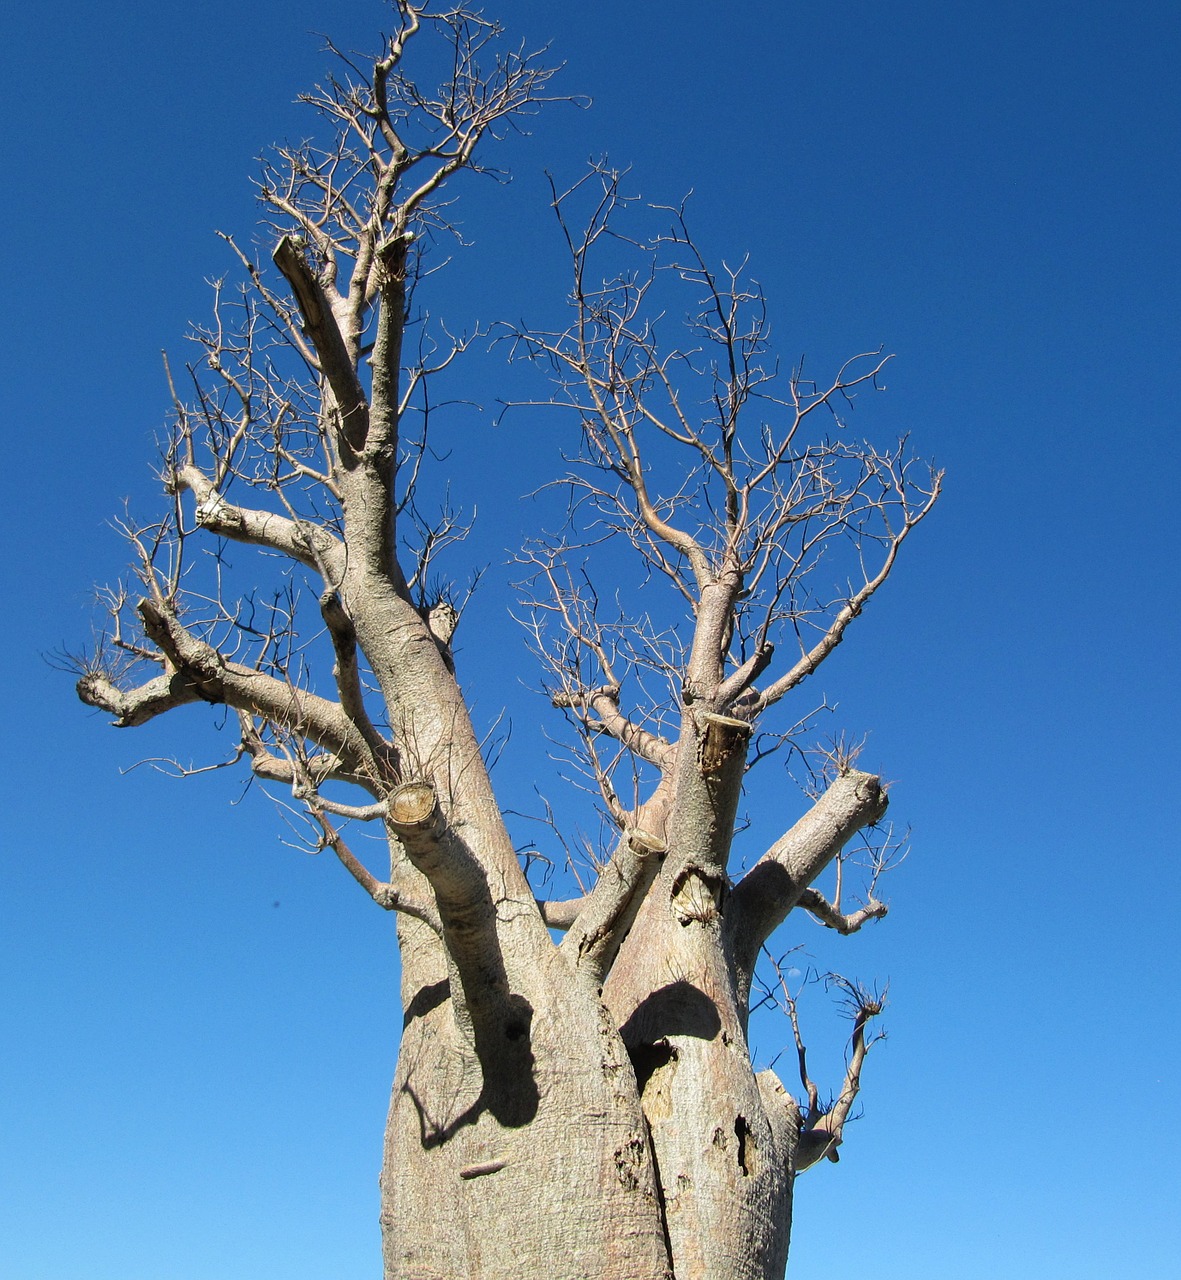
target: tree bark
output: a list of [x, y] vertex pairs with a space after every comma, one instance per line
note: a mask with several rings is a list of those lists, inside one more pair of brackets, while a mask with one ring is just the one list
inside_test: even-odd
[[[734, 886], [727, 870], [755, 720], [822, 664], [889, 574], [901, 544], [939, 496], [939, 473], [918, 477], [908, 452], [800, 434], [810, 415], [873, 383], [888, 356], [855, 356], [826, 389], [795, 372], [777, 392], [761, 294], [739, 271], [711, 272], [677, 212], [653, 240], [608, 229], [623, 205], [618, 174], [595, 166], [585, 180], [593, 208], [583, 233], [572, 232], [562, 208], [585, 184], [553, 197], [572, 260], [574, 321], [561, 333], [515, 331], [517, 349], [549, 366], [556, 402], [575, 411], [586, 449], [569, 477], [569, 528], [525, 557], [544, 584], [533, 629], [555, 706], [570, 718], [618, 843], [587, 894], [575, 902], [538, 905], [502, 814], [456, 674], [449, 642], [460, 615], [437, 574], [437, 551], [459, 539], [450, 507], [431, 525], [415, 489], [437, 398], [425, 388], [466, 345], [405, 351], [408, 296], [429, 277], [416, 247], [446, 219], [442, 185], [461, 168], [483, 168], [475, 148], [549, 99], [550, 68], [522, 48], [497, 45], [499, 29], [469, 5], [395, 0], [395, 28], [369, 72], [349, 56], [346, 74], [305, 97], [328, 123], [329, 138], [277, 149], [259, 187], [287, 297], [233, 244], [250, 280], [232, 305], [215, 285], [214, 323], [193, 333], [203, 352], [191, 404], [177, 394], [164, 471], [167, 516], [140, 529], [125, 524], [144, 598], [111, 591], [107, 642], [78, 661], [78, 695], [128, 727], [202, 701], [234, 709], [241, 736], [235, 756], [301, 807], [317, 849], [329, 847], [373, 902], [398, 913], [403, 1030], [384, 1143], [381, 1215], [387, 1280], [780, 1280], [787, 1262], [794, 1174], [839, 1143], [881, 1001], [849, 985], [857, 1016], [843, 1093], [826, 1114], [809, 1080], [807, 1115], [771, 1072], [754, 1073], [747, 1033], [751, 979], [760, 948], [797, 905], [844, 934], [886, 911], [875, 898], [848, 915], [811, 886], [852, 835], [882, 817], [887, 801], [878, 778], [844, 767], [812, 809]], [[687, 610], [681, 631], [619, 602], [621, 622], [604, 621], [583, 559], [612, 533], [629, 541], [648, 579], [667, 581]], [[284, 567], [268, 611], [263, 589], [234, 599], [217, 543], [227, 538]], [[663, 280], [695, 286], [689, 346], [662, 352]], [[353, 854], [332, 817], [384, 826], [391, 861], [387, 883]], [[451, 76], [433, 95], [401, 63], [422, 34], [443, 42], [433, 65]], [[843, 544], [851, 567], [836, 592], [802, 581]], [[643, 261], [601, 281], [588, 264], [605, 244]], [[649, 791], [628, 810], [612, 780], [629, 759]], [[669, 678], [665, 705], [625, 706], [624, 694]], [[215, 541], [203, 580], [185, 546], [199, 537]], [[777, 639], [801, 650], [785, 673], [770, 672]], [[319, 794], [325, 783], [360, 790], [363, 805]], [[332, 669], [312, 671], [328, 644]], [[258, 493], [259, 510], [230, 499]]]
[[[451, 1280], [455, 1277], [668, 1280], [673, 1276], [664, 1235], [658, 1185], [631, 1063], [593, 988], [577, 981], [567, 961], [554, 950], [533, 970], [527, 991], [513, 990], [520, 1019], [506, 1030], [500, 1046], [478, 1046], [451, 1003], [449, 967], [433, 934], [415, 921], [399, 920], [403, 962], [404, 1033], [390, 1107], [382, 1182], [382, 1219], [387, 1280]], [[517, 970], [516, 957], [506, 956], [506, 968]]]

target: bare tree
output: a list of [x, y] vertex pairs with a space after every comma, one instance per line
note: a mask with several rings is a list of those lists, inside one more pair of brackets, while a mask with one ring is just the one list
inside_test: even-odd
[[[397, 914], [405, 1024], [389, 1115], [381, 1189], [386, 1277], [780, 1277], [786, 1265], [794, 1175], [841, 1143], [880, 1000], [844, 983], [855, 1021], [843, 1088], [827, 1106], [807, 1073], [793, 997], [781, 988], [800, 1053], [803, 1100], [752, 1064], [747, 1028], [757, 962], [772, 934], [795, 908], [846, 934], [886, 912], [872, 889], [891, 854], [882, 840], [864, 839], [872, 881], [863, 905], [849, 912], [814, 886], [885, 815], [884, 785], [834, 750], [802, 815], [739, 879], [728, 870], [746, 770], [802, 731], [773, 717], [842, 640], [939, 494], [939, 476], [898, 445], [883, 450], [855, 439], [840, 417], [857, 391], [873, 387], [886, 358], [857, 355], [821, 384], [773, 363], [763, 299], [744, 269], [712, 268], [689, 235], [683, 210], [630, 208], [617, 174], [601, 166], [552, 198], [572, 264], [568, 328], [507, 332], [514, 353], [546, 367], [554, 390], [540, 401], [575, 415], [583, 450], [561, 483], [570, 501], [562, 530], [523, 549], [530, 635], [609, 836], [575, 900], [540, 901], [514, 846], [456, 678], [451, 641], [465, 601], [437, 584], [437, 557], [466, 532], [453, 509], [427, 516], [420, 481], [430, 464], [431, 381], [464, 347], [412, 323], [414, 288], [428, 288], [422, 247], [447, 229], [446, 183], [461, 170], [481, 170], [486, 142], [551, 98], [551, 72], [539, 55], [506, 46], [497, 27], [466, 6], [394, 0], [395, 31], [372, 64], [338, 54], [337, 74], [304, 99], [322, 117], [324, 139], [275, 151], [258, 188], [276, 275], [231, 239], [243, 282], [215, 287], [212, 323], [194, 331], [200, 359], [173, 379], [172, 429], [162, 468], [167, 511], [153, 524], [124, 523], [134, 554], [132, 585], [111, 590], [105, 640], [81, 666], [79, 696], [129, 727], [196, 701], [233, 709], [240, 736], [235, 757], [288, 798], [376, 904]], [[345, 841], [348, 823], [382, 831], [390, 866], [375, 874]], [[245, 588], [226, 542], [254, 548]], [[410, 67], [440, 68], [436, 89]]]

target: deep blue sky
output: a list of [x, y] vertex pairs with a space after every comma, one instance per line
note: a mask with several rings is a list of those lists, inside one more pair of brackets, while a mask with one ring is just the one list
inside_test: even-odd
[[[819, 678], [842, 727], [871, 733], [865, 761], [895, 781], [894, 813], [914, 826], [914, 854], [889, 884], [889, 921], [835, 947], [816, 930], [800, 933], [816, 963], [891, 982], [890, 1037], [866, 1067], [865, 1117], [848, 1136], [842, 1161], [800, 1179], [791, 1277], [817, 1280], [853, 1266], [876, 1276], [1062, 1280], [1173, 1276], [1181, 1247], [1175, 903], [1181, 892], [1175, 820], [1179, 267], [1181, 13], [1168, 3], [902, 3], [574, 4], [489, 0], [488, 10], [565, 61], [564, 86], [595, 98], [592, 110], [554, 109], [507, 149], [513, 185], [466, 184], [457, 212], [473, 244], [440, 279], [431, 306], [458, 326], [554, 309], [563, 286], [542, 177], [607, 151], [649, 199], [673, 202], [693, 188], [693, 219], [711, 253], [753, 257], [787, 362], [805, 350], [814, 368], [883, 343], [898, 354], [888, 389], [858, 412], [856, 429], [886, 439], [904, 429], [949, 471], [942, 507], [907, 547], [899, 571]], [[195, 710], [133, 734], [111, 731], [39, 655], [88, 635], [90, 586], [119, 572], [122, 548], [105, 523], [126, 494], [148, 507], [153, 437], [167, 407], [159, 357], [208, 306], [204, 279], [229, 267], [214, 228], [250, 234], [252, 159], [267, 142], [305, 131], [292, 99], [324, 66], [313, 30], [358, 47], [384, 23], [378, 3], [46, 3], [0, 19], [7, 234], [0, 413], [7, 435], [5, 851], [0, 872], [0, 1271], [16, 1280], [334, 1280], [378, 1274], [376, 1171], [399, 1018], [391, 923], [333, 865], [283, 847], [273, 806], [220, 775], [183, 784], [125, 767], [146, 756], [218, 751]], [[521, 420], [473, 431], [448, 465], [482, 508], [472, 559], [495, 566], [461, 637], [460, 672], [489, 720], [506, 703], [515, 726], [498, 778], [514, 803], [542, 765], [528, 660], [508, 618], [503, 551], [539, 518], [519, 497], [558, 465], [559, 435]], [[465, 393], [491, 406], [510, 384], [497, 352], [472, 361]], [[753, 817], [773, 835], [800, 803], [786, 780]], [[819, 998], [806, 1009], [822, 1046], [829, 1012]]]

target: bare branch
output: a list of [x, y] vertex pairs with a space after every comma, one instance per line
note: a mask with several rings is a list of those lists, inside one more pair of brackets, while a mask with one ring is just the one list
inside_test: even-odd
[[596, 984], [600, 984], [617, 951], [621, 938], [634, 920], [644, 895], [658, 873], [667, 847], [659, 837], [638, 828], [626, 832], [613, 855], [601, 872], [593, 890], [586, 897], [576, 918], [570, 925], [560, 948], [576, 967], [586, 969]]
[[854, 1022], [844, 1080], [840, 1093], [829, 1108], [813, 1110], [804, 1122], [796, 1155], [795, 1172], [799, 1173], [824, 1157], [834, 1162], [838, 1159], [837, 1150], [843, 1139], [843, 1131], [859, 1092], [861, 1072], [868, 1051], [874, 1041], [866, 1039], [866, 1028], [869, 1022], [881, 1013], [885, 1004], [885, 995], [872, 994], [864, 988], [837, 975], [829, 974], [827, 980], [838, 985], [843, 992]]
[[357, 450], [364, 440], [368, 424], [368, 403], [346, 344], [321, 283], [311, 270], [298, 244], [290, 236], [283, 236], [272, 254], [276, 265], [290, 284], [299, 306], [305, 326], [317, 353], [320, 368], [326, 378], [339, 412], [343, 437]]
[[810, 913], [822, 924], [846, 936], [858, 931], [866, 921], [883, 918], [888, 912], [888, 904], [872, 898], [862, 907], [851, 913], [842, 913], [815, 889], [809, 887], [801, 893], [797, 905]]
[[878, 777], [851, 769], [835, 779], [824, 794], [792, 828], [766, 852], [733, 890], [726, 918], [737, 963], [748, 987], [759, 949], [801, 898], [804, 892], [858, 830], [881, 819], [887, 807], [887, 797]]
[[326, 565], [333, 579], [338, 580], [343, 570], [343, 547], [337, 538], [326, 529], [270, 512], [244, 508], [226, 501], [218, 492], [213, 482], [193, 464], [178, 469], [174, 474], [176, 487], [193, 493], [196, 500], [196, 522], [199, 527], [217, 536], [279, 552], [315, 571], [323, 571]]
[[726, 679], [720, 685], [715, 696], [715, 704], [721, 712], [730, 707], [745, 693], [770, 665], [774, 654], [774, 646], [768, 642], [757, 647], [754, 653]]
[[289, 786], [293, 791], [305, 787], [317, 788], [321, 783], [330, 780], [358, 782], [361, 786], [371, 785], [368, 780], [347, 769], [340, 757], [330, 752], [307, 753], [297, 761], [290, 756], [279, 755], [268, 749], [253, 715], [245, 711], [238, 711], [241, 740], [241, 749], [250, 756], [252, 774], [261, 779]]
[[388, 829], [399, 841], [414, 867], [423, 874], [434, 892], [447, 951], [462, 984], [464, 1011], [471, 1020], [479, 1053], [503, 1052], [506, 1021], [511, 1028], [521, 1022], [520, 997], [513, 994], [506, 976], [499, 937], [497, 909], [483, 868], [471, 849], [449, 827], [433, 787], [427, 782], [409, 782], [397, 788], [389, 797]]
[[666, 740], [639, 727], [619, 711], [619, 689], [607, 686], [581, 693], [567, 692], [555, 694], [552, 699], [554, 707], [586, 709], [596, 717], [590, 721], [590, 728], [607, 733], [643, 759], [661, 769], [668, 768], [675, 754], [675, 746]]
[[391, 744], [377, 732], [366, 708], [357, 660], [357, 641], [354, 627], [336, 591], [328, 590], [320, 598], [321, 612], [330, 634], [336, 656], [334, 672], [343, 710], [362, 737], [368, 750], [368, 761], [375, 775], [392, 780], [400, 776], [396, 752]]
[[305, 734], [319, 745], [338, 754], [355, 769], [365, 753], [365, 744], [355, 728], [349, 723], [338, 705], [254, 669], [225, 660], [215, 649], [183, 628], [173, 611], [154, 600], [143, 599], [137, 606], [146, 632], [175, 669], [194, 685], [203, 701], [222, 703], [264, 718], [295, 733]]
[[579, 898], [559, 901], [537, 900], [538, 909], [547, 928], [557, 930], [569, 930], [587, 905], [588, 896], [584, 895]]
[[417, 902], [398, 892], [391, 884], [379, 881], [352, 852], [327, 816], [322, 802], [310, 802], [308, 812], [322, 831], [322, 847], [331, 848], [341, 863], [372, 899], [383, 909], [397, 911], [423, 921], [437, 933], [441, 933], [441, 923], [433, 906], [423, 902]]
[[117, 727], [135, 727], [146, 723], [156, 716], [180, 706], [207, 700], [196, 682], [188, 677], [177, 673], [161, 675], [133, 689], [123, 690], [100, 671], [89, 671], [79, 679], [76, 687], [79, 698], [86, 704], [113, 714]]
[[[693, 607], [688, 669], [682, 673], [686, 697], [753, 720], [818, 667], [890, 572], [901, 544], [938, 498], [941, 477], [907, 458], [904, 440], [893, 453], [843, 438], [813, 438], [820, 408], [840, 430], [843, 410], [862, 388], [874, 388], [889, 356], [870, 351], [847, 360], [827, 384], [815, 385], [798, 367], [779, 390], [779, 367], [769, 354], [770, 329], [763, 297], [744, 266], [711, 268], [688, 231], [683, 209], [657, 210], [672, 215], [672, 228], [647, 238], [618, 229], [633, 203], [622, 194], [620, 174], [599, 164], [565, 192], [553, 187], [553, 202], [572, 262], [571, 323], [564, 331], [511, 330], [515, 352], [549, 367], [555, 390], [548, 404], [572, 409], [582, 428], [585, 450], [567, 481], [571, 496], [571, 525], [628, 540], [649, 568], [665, 576]], [[799, 637], [801, 658], [763, 690], [756, 688], [784, 631]], [[814, 581], [826, 557], [840, 551], [853, 565], [852, 573], [834, 597], [817, 590]], [[694, 299], [684, 323], [691, 337], [682, 346], [667, 338], [668, 314], [679, 309], [672, 285], [688, 286]], [[571, 595], [557, 574], [578, 538], [552, 543], [546, 570], [558, 597]], [[636, 267], [599, 274], [598, 256], [608, 245], [615, 255], [632, 251]], [[593, 650], [596, 633], [579, 617], [565, 619], [569, 634]], [[594, 687], [594, 681], [563, 684], [566, 698]], [[579, 231], [571, 214], [580, 201], [588, 208]]]
[[771, 705], [813, 673], [842, 640], [849, 624], [859, 615], [868, 601], [884, 583], [892, 570], [902, 543], [917, 524], [928, 515], [941, 492], [942, 473], [933, 473], [930, 488], [921, 506], [914, 510], [907, 510], [901, 528], [890, 537], [888, 547], [880, 567], [844, 604], [819, 641], [806, 652], [790, 671], [777, 679], [762, 692], [757, 705], [760, 710]]

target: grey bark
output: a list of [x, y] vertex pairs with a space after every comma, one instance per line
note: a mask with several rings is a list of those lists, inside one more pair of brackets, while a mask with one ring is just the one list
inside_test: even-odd
[[[885, 912], [877, 901], [847, 915], [812, 885], [855, 833], [881, 819], [887, 800], [878, 778], [843, 767], [812, 807], [737, 885], [730, 880], [731, 845], [757, 718], [819, 666], [888, 574], [901, 543], [938, 495], [938, 476], [917, 488], [903, 454], [796, 445], [808, 414], [875, 376], [880, 361], [813, 394], [792, 379], [783, 436], [762, 435], [762, 459], [735, 445], [743, 406], [757, 384], [761, 333], [736, 318], [753, 296], [710, 275], [681, 229], [671, 233], [683, 276], [706, 291], [709, 339], [722, 350], [706, 401], [717, 406], [711, 435], [688, 419], [667, 387], [663, 421], [643, 398], [677, 360], [659, 358], [644, 329], [592, 337], [612, 313], [583, 279], [604, 225], [570, 238], [578, 318], [565, 335], [517, 335], [524, 349], [559, 369], [559, 399], [579, 412], [593, 475], [584, 492], [630, 536], [638, 555], [683, 596], [691, 616], [688, 655], [677, 677], [676, 739], [625, 709], [609, 636], [576, 590], [562, 584], [563, 546], [535, 554], [574, 665], [554, 664], [554, 702], [585, 737], [591, 769], [620, 832], [616, 849], [583, 899], [538, 904], [505, 824], [448, 646], [458, 618], [422, 596], [434, 546], [454, 535], [445, 521], [407, 562], [407, 516], [426, 443], [407, 438], [406, 409], [430, 370], [404, 353], [415, 228], [440, 215], [429, 203], [452, 173], [477, 166], [476, 147], [488, 131], [544, 102], [550, 73], [530, 54], [494, 51], [496, 31], [475, 12], [395, 0], [396, 31], [364, 83], [321, 90], [311, 100], [339, 126], [334, 152], [281, 150], [261, 189], [279, 237], [272, 258], [291, 292], [284, 296], [242, 252], [252, 291], [237, 337], [228, 337], [218, 294], [216, 324], [197, 333], [216, 394], [177, 404], [164, 484], [175, 508], [163, 534], [129, 528], [143, 598], [112, 595], [110, 651], [84, 664], [77, 692], [126, 728], [199, 701], [233, 707], [241, 728], [240, 754], [259, 778], [289, 788], [317, 834], [374, 902], [395, 913], [402, 966], [402, 1034], [385, 1138], [381, 1213], [386, 1280], [776, 1280], [786, 1267], [795, 1172], [839, 1142], [867, 1046], [863, 1004], [843, 1093], [830, 1114], [800, 1107], [772, 1072], [754, 1073], [747, 1033], [751, 982], [760, 947], [797, 906], [844, 933]], [[298, 660], [296, 619], [281, 617], [261, 639], [240, 627], [234, 652], [218, 645], [237, 617], [231, 600], [203, 613], [181, 584], [187, 539], [228, 538], [296, 566], [310, 577], [335, 665], [313, 688]], [[781, 603], [826, 538], [851, 542], [864, 579], [833, 605], [820, 637], [777, 677], [770, 631], [800, 621]], [[679, 525], [642, 452], [641, 425], [677, 442], [718, 488], [718, 526], [709, 537]], [[434, 102], [401, 73], [403, 57], [425, 30], [448, 41], [456, 77]], [[632, 810], [623, 805], [593, 744], [601, 735], [658, 776]], [[352, 853], [334, 818], [381, 824], [389, 846], [389, 881], [381, 880]], [[291, 385], [267, 364], [276, 331], [295, 355], [314, 422], [292, 409]], [[319, 795], [325, 782], [350, 782], [367, 793], [361, 805]], [[239, 506], [225, 491], [262, 490], [275, 508]], [[427, 126], [417, 150], [401, 134], [407, 113]], [[832, 478], [851, 458], [858, 477], [842, 492]], [[605, 194], [595, 218], [615, 208], [613, 181], [602, 172]], [[640, 352], [638, 367], [614, 364], [621, 344]], [[601, 668], [602, 683], [587, 684], [584, 661]]]

